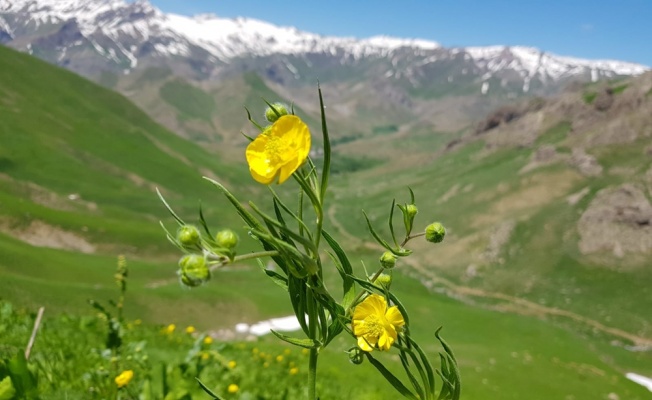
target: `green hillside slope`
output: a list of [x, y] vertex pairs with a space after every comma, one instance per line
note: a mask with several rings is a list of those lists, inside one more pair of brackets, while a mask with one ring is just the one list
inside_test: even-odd
[[[501, 142], [509, 125], [487, 134], [437, 133], [416, 123], [413, 130], [386, 128], [360, 139], [336, 144], [334, 157], [359, 158], [373, 148], [374, 167], [334, 176], [326, 227], [344, 241], [352, 253], [369, 264], [377, 259], [378, 251], [370, 246], [359, 208], [364, 207], [379, 227], [392, 197], [406, 195], [408, 185], [414, 189], [421, 209], [417, 219], [424, 224], [437, 215], [450, 230], [443, 245], [421, 251], [424, 257], [397, 266], [393, 286], [420, 322], [418, 335], [432, 358], [437, 356], [432, 333], [441, 324], [460, 361], [467, 399], [504, 399], [597, 398], [644, 399], [648, 391], [622, 377], [629, 370], [652, 376], [650, 352], [626, 350], [638, 338], [649, 341], [649, 271], [642, 260], [610, 269], [578, 251], [576, 223], [600, 190], [626, 182], [622, 167], [633, 169], [640, 185], [651, 160], [641, 165], [633, 160], [648, 143], [646, 138], [606, 150], [604, 142], [587, 149], [608, 172], [589, 178], [561, 161], [523, 171], [542, 144], [554, 143], [559, 154], [571, 154], [577, 140], [554, 117], [552, 102], [549, 117], [529, 146]], [[87, 298], [109, 299], [116, 290], [111, 280], [117, 254], [126, 253], [130, 268], [127, 316], [151, 323], [192, 324], [203, 330], [232, 329], [237, 322], [251, 322], [292, 313], [278, 289], [254, 266], [240, 266], [217, 273], [208, 286], [192, 291], [180, 289], [174, 272], [178, 253], [166, 242], [157, 220], [170, 222], [155, 193], [158, 186], [182, 217], [193, 220], [200, 198], [212, 226], [241, 227], [217, 192], [200, 178], [203, 174], [217, 177], [243, 198], [259, 199], [267, 190], [253, 183], [241, 157], [246, 141], [233, 142], [229, 163], [157, 125], [123, 97], [35, 59], [0, 47], [0, 277], [0, 298], [33, 308], [46, 304], [49, 314], [64, 311], [87, 314]], [[341, 342], [326, 353], [320, 368], [349, 385], [368, 386], [377, 391], [378, 380], [366, 378], [371, 369], [341, 368], [343, 353], [352, 343]], [[175, 83], [166, 96], [196, 94], [193, 90]], [[238, 79], [273, 96], [251, 75]], [[569, 207], [567, 198], [586, 187], [590, 192]], [[231, 110], [226, 93], [215, 105], [220, 111]], [[241, 99], [250, 103], [259, 100], [251, 89]], [[552, 311], [572, 312], [576, 319]], [[20, 347], [20, 338], [12, 338], [12, 346]]]

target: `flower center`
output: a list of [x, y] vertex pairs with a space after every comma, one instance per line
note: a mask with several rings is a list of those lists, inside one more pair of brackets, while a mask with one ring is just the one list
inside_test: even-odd
[[384, 330], [384, 325], [381, 319], [378, 315], [372, 314], [367, 316], [364, 321], [366, 330], [368, 335], [375, 337], [380, 337]]
[[270, 135], [269, 139], [265, 145], [265, 152], [267, 156], [266, 162], [269, 164], [273, 164], [278, 163], [281, 159], [281, 154], [287, 146], [279, 137], [273, 136]]

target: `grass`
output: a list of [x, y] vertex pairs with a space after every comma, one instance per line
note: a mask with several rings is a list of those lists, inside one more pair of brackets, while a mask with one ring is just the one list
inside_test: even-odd
[[[410, 310], [415, 332], [433, 359], [439, 350], [431, 334], [440, 325], [459, 357], [465, 384], [465, 399], [495, 399], [604, 398], [611, 392], [628, 399], [644, 399], [646, 390], [622, 378], [629, 371], [652, 375], [650, 352], [633, 353], [614, 343], [614, 337], [590, 330], [579, 322], [543, 314], [521, 315], [529, 309], [503, 309], [511, 304], [482, 296], [461, 296], [451, 285], [514, 296], [542, 305], [566, 310], [649, 338], [650, 273], [645, 269], [624, 273], [595, 266], [578, 252], [574, 227], [591, 196], [572, 206], [564, 198], [588, 186], [591, 194], [624, 180], [618, 176], [584, 178], [565, 165], [557, 164], [522, 174], [517, 172], [530, 161], [532, 148], [488, 150], [478, 139], [445, 152], [446, 143], [464, 133], [440, 133], [416, 126], [409, 141], [401, 139], [399, 132], [385, 127], [382, 134], [339, 143], [335, 156], [342, 171], [357, 171], [332, 177], [330, 199], [337, 207], [329, 211], [325, 227], [345, 243], [353, 258], [373, 267], [380, 253], [371, 247], [360, 209], [364, 207], [382, 234], [391, 199], [408, 202], [408, 185], [415, 191], [419, 208], [418, 227], [440, 219], [448, 229], [447, 240], [435, 247], [416, 242], [412, 265], [400, 264], [395, 273], [395, 289]], [[60, 311], [88, 317], [87, 299], [110, 299], [115, 290], [111, 281], [117, 253], [126, 253], [131, 270], [127, 317], [146, 321], [143, 333], [132, 340], [146, 339], [154, 360], [177, 365], [186, 355], [190, 342], [165, 342], [155, 324], [194, 325], [203, 330], [230, 329], [238, 322], [251, 322], [292, 313], [286, 298], [255, 266], [245, 265], [215, 273], [210, 284], [195, 291], [182, 290], [176, 280], [176, 261], [180, 254], [167, 243], [157, 221], [162, 219], [171, 230], [175, 228], [153, 190], [158, 186], [181, 217], [195, 223], [200, 198], [211, 226], [236, 228], [244, 240], [247, 236], [224, 199], [200, 176], [213, 173], [240, 197], [265, 205], [265, 189], [252, 184], [244, 163], [228, 162], [158, 126], [121, 96], [102, 89], [74, 75], [0, 47], [0, 173], [0, 265], [2, 297], [30, 310], [46, 303], [51, 320], [43, 335], [78, 328], [82, 321], [70, 316], [71, 323], [55, 321]], [[374, 374], [369, 365], [350, 366], [343, 351], [352, 346], [352, 339], [341, 340], [323, 354], [322, 371], [337, 383], [337, 393], [348, 393], [355, 398], [392, 398], [385, 383]], [[241, 77], [249, 91], [241, 92], [242, 81], [209, 96], [220, 100], [215, 115], [227, 115], [243, 104], [258, 104], [261, 96], [274, 100], [279, 97], [255, 75]], [[94, 253], [84, 254], [64, 248], [33, 247], [18, 238], [35, 221], [46, 223], [56, 234], [76, 234], [96, 247]], [[637, 175], [650, 167], [639, 163], [646, 141], [620, 147], [590, 149], [604, 167], [634, 167]], [[512, 221], [515, 229], [497, 252], [502, 261], [482, 259], [496, 229], [503, 221]], [[568, 135], [570, 124], [563, 121], [540, 136], [539, 143], [558, 144]], [[84, 349], [101, 348], [101, 329], [89, 329]], [[426, 289], [420, 279], [438, 279], [434, 287], [465, 299], [464, 303]], [[15, 349], [22, 346], [30, 319], [6, 341]], [[250, 356], [251, 344], [228, 343], [229, 356]], [[268, 337], [255, 344], [279, 352], [284, 347]], [[355, 156], [355, 146], [374, 149], [374, 159]], [[295, 199], [293, 189], [286, 185], [277, 189], [283, 197]], [[260, 365], [250, 365], [252, 380], [263, 375]], [[193, 96], [193, 89], [172, 86], [172, 92]], [[243, 240], [242, 254], [253, 249], [252, 241]], [[467, 275], [470, 265], [475, 267], [477, 276]], [[95, 368], [79, 360], [79, 368]], [[80, 200], [69, 200], [69, 194], [79, 194]], [[74, 390], [66, 395], [85, 398]], [[382, 357], [396, 366], [390, 354]], [[417, 270], [428, 274], [411, 278]], [[215, 386], [225, 384], [215, 375]], [[38, 348], [47, 357], [48, 348]]]

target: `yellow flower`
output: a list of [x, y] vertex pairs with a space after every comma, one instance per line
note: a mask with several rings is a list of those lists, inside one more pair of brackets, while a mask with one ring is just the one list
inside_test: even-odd
[[203, 341], [204, 344], [209, 345], [213, 343], [213, 338], [210, 336], [206, 336]]
[[236, 384], [230, 384], [227, 389], [228, 393], [229, 393], [233, 394], [238, 392], [239, 388], [240, 387]]
[[304, 163], [309, 153], [311, 141], [309, 128], [299, 117], [292, 115], [284, 115], [273, 124], [270, 129], [262, 133], [247, 146], [246, 153], [246, 158], [253, 178], [259, 183], [270, 184], [278, 178], [279, 185], [284, 182]]
[[194, 326], [188, 326], [186, 329], [186, 333], [190, 334], [194, 333], [196, 329], [195, 330]]
[[282, 362], [284, 357], [282, 356], [284, 355], [279, 355], [276, 357], [276, 361], [278, 362]]
[[204, 360], [208, 360], [210, 358], [210, 354], [206, 352], [202, 352], [201, 355], [201, 359]]
[[230, 369], [231, 369], [235, 368], [237, 364], [236, 361], [232, 361], [234, 360], [230, 361], [229, 360], [228, 367]]
[[133, 370], [128, 370], [124, 371], [115, 378], [115, 382], [118, 388], [122, 388], [126, 386], [132, 379], [134, 374]]
[[175, 330], [176, 328], [175, 324], [170, 324], [165, 328], [164, 329], [164, 333], [168, 334], [172, 334]]
[[289, 374], [292, 375], [296, 375], [298, 372], [298, 368], [294, 367], [289, 370]]
[[387, 303], [384, 297], [376, 294], [371, 294], [355, 307], [352, 320], [354, 336], [358, 337], [358, 346], [365, 351], [372, 351], [374, 347], [384, 350], [389, 350], [391, 346], [397, 339], [397, 334], [405, 323], [404, 319], [397, 306], [387, 307]]

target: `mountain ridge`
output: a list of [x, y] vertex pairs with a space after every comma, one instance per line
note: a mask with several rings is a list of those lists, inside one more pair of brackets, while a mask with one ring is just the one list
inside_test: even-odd
[[[467, 70], [477, 69], [476, 73], [484, 83], [498, 74], [500, 80], [521, 79], [521, 90], [527, 94], [534, 79], [555, 82], [578, 76], [591, 81], [625, 75], [638, 75], [650, 69], [646, 66], [613, 60], [590, 60], [556, 55], [531, 47], [515, 46], [461, 47], [446, 48], [434, 41], [377, 36], [364, 39], [349, 37], [324, 36], [249, 18], [221, 18], [211, 14], [203, 14], [192, 17], [162, 12], [145, 0], [129, 3], [124, 0], [87, 1], [73, 0], [0, 0], [0, 35], [10, 46], [33, 53], [88, 76], [90, 72], [79, 53], [88, 58], [90, 50], [105, 59], [105, 69], [128, 73], [144, 64], [152, 64], [154, 59], [187, 58], [196, 70], [206, 69], [203, 78], [214, 79], [235, 59], [285, 55], [290, 56], [320, 54], [336, 58], [342, 64], [358, 63], [366, 59], [386, 58], [391, 63], [384, 75], [388, 79], [407, 75], [416, 76], [429, 64], [447, 62], [461, 54]], [[75, 31], [76, 35], [61, 31], [61, 27], [74, 21], [76, 25], [68, 26], [67, 31]], [[49, 32], [45, 35], [35, 33], [35, 27]], [[285, 65], [296, 76], [296, 67]], [[512, 78], [504, 76], [507, 72], [518, 75]], [[98, 60], [90, 61], [86, 64], [97, 65]], [[45, 36], [52, 40], [43, 42]], [[490, 88], [484, 86], [483, 94]]]

